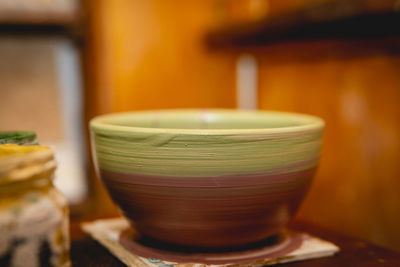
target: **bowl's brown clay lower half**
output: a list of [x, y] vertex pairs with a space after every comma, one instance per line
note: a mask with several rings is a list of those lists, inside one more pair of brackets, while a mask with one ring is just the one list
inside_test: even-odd
[[308, 189], [315, 171], [315, 167], [305, 170], [282, 174], [233, 175], [217, 177], [168, 177], [136, 175], [100, 170], [101, 176], [112, 198], [129, 220], [134, 228], [142, 235], [164, 242], [179, 245], [202, 248], [229, 248], [242, 246], [261, 241], [280, 231], [292, 218]]

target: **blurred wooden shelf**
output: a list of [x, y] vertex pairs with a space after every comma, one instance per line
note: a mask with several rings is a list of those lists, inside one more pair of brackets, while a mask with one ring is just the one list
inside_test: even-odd
[[81, 19], [79, 0], [51, 0], [47, 1], [31, 0], [14, 0], [12, 1], [8, 1], [0, 2], [0, 34], [15, 34], [52, 35], [56, 34], [69, 35], [75, 35], [77, 34]]
[[58, 11], [49, 11], [37, 12], [39, 11], [31, 12], [27, 11], [15, 12], [9, 12], [0, 9], [0, 24], [13, 24], [18, 25], [18, 24], [41, 25], [66, 25], [74, 23], [75, 21], [79, 19], [79, 15], [77, 11], [70, 11], [66, 12]]
[[334, 1], [316, 2], [312, 1], [307, 5], [300, 9], [282, 14], [273, 14], [264, 18], [253, 21], [238, 23], [211, 30], [206, 36], [207, 43], [212, 47], [242, 46], [267, 45], [272, 43], [303, 40], [340, 39], [367, 39], [388, 38], [396, 36], [400, 36], [400, 18], [400, 5], [398, 1], [392, 0], [332, 0]]
[[12, 35], [35, 36], [63, 36], [70, 37], [74, 39], [81, 39], [82, 35], [79, 24], [0, 24], [0, 35]]

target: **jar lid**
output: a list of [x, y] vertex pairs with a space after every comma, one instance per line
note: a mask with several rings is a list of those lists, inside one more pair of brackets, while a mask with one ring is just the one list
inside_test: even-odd
[[31, 146], [23, 146], [15, 144], [0, 144], [0, 186], [6, 184], [38, 178], [43, 178], [51, 175], [54, 171], [56, 167], [53, 150], [48, 147], [35, 145]]
[[36, 132], [26, 131], [9, 131], [5, 132], [0, 132], [0, 144], [14, 144], [29, 145], [33, 145], [37, 144], [36, 136]]

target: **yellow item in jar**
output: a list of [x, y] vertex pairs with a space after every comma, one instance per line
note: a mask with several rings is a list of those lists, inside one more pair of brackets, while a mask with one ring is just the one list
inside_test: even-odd
[[69, 238], [68, 229], [69, 225], [67, 201], [63, 195], [53, 187], [52, 181], [56, 164], [53, 151], [45, 146], [23, 146], [11, 144], [1, 144], [0, 150], [0, 262], [8, 266], [26, 266], [28, 261], [30, 266], [70, 266], [69, 253]]

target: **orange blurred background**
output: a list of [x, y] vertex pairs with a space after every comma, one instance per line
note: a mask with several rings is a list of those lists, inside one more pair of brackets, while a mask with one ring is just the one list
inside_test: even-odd
[[[207, 45], [205, 36], [211, 31], [233, 23], [252, 22], [301, 7], [312, 1], [273, 1], [253, 0], [239, 1], [217, 0], [187, 1], [182, 0], [166, 1], [151, 0], [147, 1], [102, 0], [88, 2], [90, 15], [86, 67], [88, 74], [86, 98], [88, 119], [98, 114], [126, 110], [195, 107], [209, 107], [232, 108], [237, 107], [236, 90], [236, 65], [240, 55], [249, 54], [254, 56], [258, 71], [258, 108], [263, 109], [302, 112], [321, 116], [327, 123], [320, 168], [311, 190], [299, 213], [297, 218], [369, 240], [375, 243], [400, 250], [400, 132], [400, 56], [387, 47], [391, 42], [384, 39], [362, 40], [296, 40], [263, 45], [254, 45], [214, 47]], [[102, 192], [96, 202], [103, 201], [102, 208], [108, 205]]]
[[400, 251], [400, 75], [400, 5], [398, 0], [138, 0], [74, 0], [0, 1], [0, 93], [0, 130], [31, 130], [37, 132], [40, 143], [55, 146], [59, 163], [56, 185], [69, 197], [73, 218], [118, 214], [93, 170], [90, 160], [88, 121], [96, 115], [127, 110], [182, 108], [254, 108], [308, 113], [322, 117], [326, 124], [321, 164], [313, 185], [296, 218], [363, 239]]

